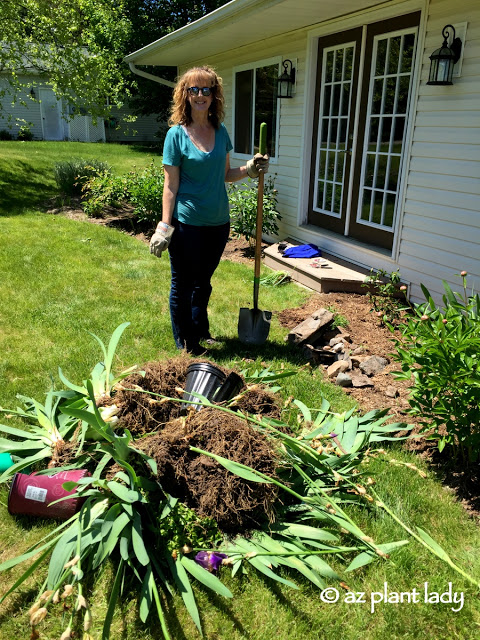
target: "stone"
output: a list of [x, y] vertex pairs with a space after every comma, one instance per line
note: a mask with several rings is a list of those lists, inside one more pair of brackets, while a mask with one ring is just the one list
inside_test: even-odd
[[355, 388], [373, 387], [374, 385], [372, 379], [367, 376], [359, 372], [358, 370], [354, 369], [350, 374], [352, 382], [352, 386]]
[[336, 354], [330, 351], [320, 348], [316, 348], [309, 344], [303, 344], [302, 349], [303, 353], [308, 360], [314, 364], [318, 364], [331, 363], [336, 359]]
[[341, 373], [347, 371], [349, 366], [347, 361], [340, 360], [330, 365], [327, 369], [327, 378], [336, 378], [340, 372]]
[[369, 376], [373, 376], [381, 372], [385, 368], [388, 363], [388, 360], [382, 357], [375, 355], [366, 357], [360, 364], [359, 367], [361, 371], [365, 374]]
[[339, 342], [332, 346], [331, 351], [338, 354], [344, 351], [345, 346], [343, 342]]
[[355, 347], [352, 351], [352, 355], [364, 355], [365, 353], [365, 348], [362, 346], [357, 346], [359, 347]]
[[340, 343], [344, 344], [344, 340], [342, 336], [337, 336], [330, 339], [329, 344], [329, 346], [333, 347], [338, 344]]
[[292, 329], [286, 337], [286, 341], [294, 345], [299, 345], [307, 342], [311, 344], [315, 344], [326, 330], [330, 326], [334, 319], [334, 314], [326, 309], [324, 308], [319, 308], [304, 321]]
[[388, 385], [385, 390], [385, 394], [387, 397], [394, 398], [398, 397], [399, 393], [397, 388], [392, 385]]
[[361, 363], [364, 361], [367, 356], [363, 356], [355, 355], [353, 351], [350, 356], [352, 363], [352, 367], [355, 368], [359, 368]]
[[337, 377], [335, 381], [336, 385], [343, 387], [351, 387], [353, 386], [353, 382], [351, 377], [348, 373], [344, 372], [340, 372]]

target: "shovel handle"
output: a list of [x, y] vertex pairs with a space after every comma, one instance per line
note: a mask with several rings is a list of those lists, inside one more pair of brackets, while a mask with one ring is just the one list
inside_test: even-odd
[[[261, 250], [263, 223], [263, 205], [264, 183], [264, 173], [260, 169], [258, 181], [257, 204], [256, 229], [255, 255], [254, 276], [254, 285], [253, 306], [256, 311], [258, 308], [259, 284], [260, 278]], [[266, 152], [266, 146], [267, 124], [262, 122], [260, 126], [259, 145], [259, 151], [263, 156]]]

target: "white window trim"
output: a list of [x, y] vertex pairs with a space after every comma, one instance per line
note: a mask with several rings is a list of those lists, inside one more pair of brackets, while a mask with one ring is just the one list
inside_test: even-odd
[[[235, 81], [237, 73], [248, 70], [254, 70], [261, 67], [277, 64], [279, 75], [282, 59], [281, 55], [233, 67], [232, 72], [232, 86], [233, 104], [232, 115], [233, 145], [235, 149], [235, 133], [236, 111], [236, 83]], [[278, 160], [279, 140], [280, 112], [280, 106], [277, 102], [276, 125], [276, 133], [275, 140], [276, 156], [270, 158], [270, 164], [277, 164]], [[251, 154], [244, 154], [236, 152], [232, 148], [231, 157], [238, 160], [247, 160], [251, 158]], [[254, 91], [253, 100], [255, 100], [255, 89]], [[252, 136], [254, 136], [254, 132], [252, 130]]]

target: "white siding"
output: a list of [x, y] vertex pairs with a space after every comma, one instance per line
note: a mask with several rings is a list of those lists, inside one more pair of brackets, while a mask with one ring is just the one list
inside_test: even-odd
[[[39, 140], [43, 139], [42, 122], [39, 102], [32, 101], [27, 91], [19, 95], [16, 103], [12, 105], [12, 101], [11, 96], [7, 93], [2, 99], [2, 109], [0, 112], [3, 117], [0, 120], [0, 129], [6, 129], [16, 138], [19, 128], [24, 122], [16, 122], [17, 119], [22, 119], [31, 124], [31, 130], [35, 139]], [[38, 81], [38, 76], [36, 77], [25, 77], [26, 82]], [[4, 79], [0, 77], [0, 89], [7, 84]], [[37, 99], [39, 95], [38, 86], [34, 86]], [[26, 106], [20, 104], [19, 99], [25, 100]], [[40, 85], [44, 88], [44, 85]]]
[[[429, 7], [423, 63], [414, 128], [398, 259], [398, 265], [403, 278], [412, 282], [412, 296], [417, 302], [424, 299], [418, 284], [424, 283], [438, 301], [443, 293], [442, 278], [459, 289], [460, 281], [456, 274], [463, 270], [468, 271], [471, 285], [480, 291], [480, 7], [477, 0], [468, 0], [458, 5], [449, 0], [432, 0]], [[461, 77], [454, 78], [452, 87], [428, 86], [429, 55], [442, 44], [441, 32], [446, 23], [457, 24], [468, 22]]]

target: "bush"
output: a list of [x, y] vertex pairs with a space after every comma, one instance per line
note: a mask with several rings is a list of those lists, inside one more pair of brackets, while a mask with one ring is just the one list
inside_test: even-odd
[[83, 209], [88, 216], [95, 216], [101, 213], [106, 206], [118, 206], [122, 200], [125, 200], [127, 196], [126, 182], [124, 177], [118, 176], [114, 176], [106, 170], [88, 179], [83, 186], [82, 191], [84, 195], [84, 200]]
[[29, 125], [22, 125], [19, 130], [17, 137], [18, 140], [23, 141], [29, 141], [33, 140], [33, 134]]
[[128, 199], [134, 206], [134, 212], [135, 216], [139, 222], [148, 222], [152, 227], [156, 226], [162, 215], [162, 205], [164, 181], [164, 176], [163, 167], [157, 167], [152, 160], [149, 166], [140, 173], [132, 170], [127, 177], [127, 185]]
[[74, 196], [81, 196], [84, 185], [92, 178], [104, 173], [111, 174], [111, 168], [108, 163], [93, 159], [87, 160], [80, 158], [74, 158], [69, 161], [64, 161], [56, 164], [54, 168], [54, 176], [60, 190], [67, 195]]
[[[231, 227], [233, 232], [240, 236], [244, 236], [248, 240], [250, 244], [254, 244], [256, 226], [257, 206], [257, 182], [249, 178], [245, 187], [245, 183], [240, 185], [234, 184], [229, 185], [228, 190], [231, 218]], [[280, 215], [276, 210], [277, 202], [277, 191], [274, 187], [275, 176], [268, 176], [265, 180], [264, 186], [263, 209], [263, 219], [262, 232], [271, 235], [276, 235], [278, 231], [277, 221], [282, 219]]]
[[448, 284], [444, 282], [443, 310], [438, 308], [426, 287], [421, 286], [427, 302], [414, 306], [413, 313], [400, 328], [401, 338], [394, 339], [397, 351], [392, 357], [401, 363], [402, 371], [394, 374], [398, 379], [414, 380], [410, 398], [411, 412], [422, 417], [425, 430], [433, 428], [434, 432], [431, 437], [437, 440], [440, 452], [447, 445], [453, 447], [454, 453], [471, 462], [478, 460], [480, 452], [480, 429], [478, 422], [480, 407], [480, 372], [479, 365], [480, 343], [480, 299], [477, 293], [467, 297], [466, 282], [466, 272], [462, 272], [463, 294], [454, 293]]
[[1, 131], [0, 129], [0, 141], [8, 141], [13, 139], [13, 137], [11, 133], [7, 130], [6, 129], [2, 129]]

